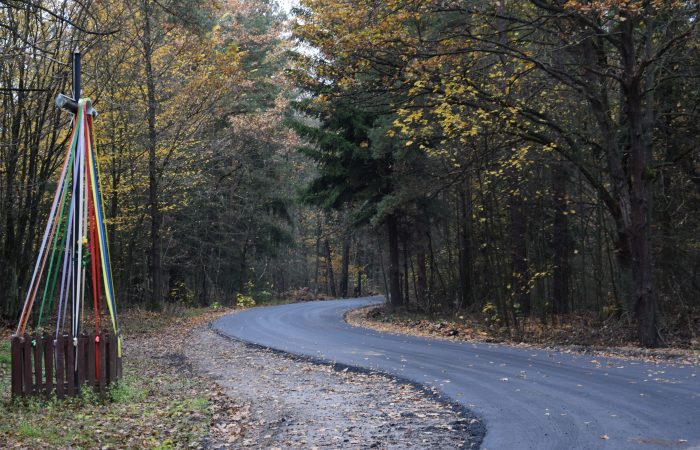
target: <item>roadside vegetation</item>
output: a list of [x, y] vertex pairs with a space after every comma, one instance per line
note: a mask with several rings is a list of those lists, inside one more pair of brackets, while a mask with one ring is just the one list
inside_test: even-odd
[[352, 325], [388, 332], [459, 341], [503, 344], [609, 356], [696, 365], [700, 364], [700, 341], [686, 330], [680, 330], [670, 335], [664, 349], [646, 349], [638, 347], [633, 319], [606, 319], [596, 316], [570, 316], [558, 322], [546, 322], [534, 319], [522, 321], [517, 329], [509, 329], [501, 326], [485, 313], [455, 315], [435, 314], [430, 315], [392, 309], [385, 306], [371, 306], [346, 313], [346, 321]]
[[178, 448], [198, 448], [208, 438], [213, 415], [217, 408], [215, 389], [199, 375], [189, 372], [178, 358], [177, 339], [184, 339], [189, 329], [218, 315], [209, 309], [179, 309], [171, 314], [157, 314], [134, 311], [122, 315], [125, 332], [124, 378], [101, 397], [89, 388], [84, 388], [79, 396], [62, 400], [55, 398], [34, 397], [18, 399], [10, 398], [10, 366], [9, 333], [3, 331], [0, 349], [0, 438], [3, 448], [26, 448], [35, 449], [58, 448], [97, 448], [108, 449], [141, 448], [163, 449]]

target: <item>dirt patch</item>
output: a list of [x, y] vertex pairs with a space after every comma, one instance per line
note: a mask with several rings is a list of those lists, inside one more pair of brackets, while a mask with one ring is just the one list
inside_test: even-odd
[[700, 350], [680, 348], [646, 349], [630, 345], [617, 346], [568, 344], [566, 335], [568, 328], [576, 328], [571, 325], [560, 329], [554, 334], [539, 333], [517, 339], [512, 337], [494, 334], [482, 325], [470, 321], [430, 320], [409, 315], [391, 313], [382, 305], [356, 309], [348, 312], [344, 318], [351, 325], [373, 329], [378, 331], [466, 342], [493, 343], [502, 343], [510, 346], [589, 355], [603, 357], [613, 357], [659, 363], [687, 365], [700, 365]]
[[368, 373], [316, 363], [221, 337], [209, 328], [200, 328], [190, 333], [184, 353], [194, 368], [204, 372], [219, 385], [226, 396], [235, 399], [241, 406], [214, 428], [207, 448], [371, 448], [392, 449], [415, 448], [477, 448], [485, 431], [480, 421], [457, 406], [441, 401], [417, 387], [378, 373]]

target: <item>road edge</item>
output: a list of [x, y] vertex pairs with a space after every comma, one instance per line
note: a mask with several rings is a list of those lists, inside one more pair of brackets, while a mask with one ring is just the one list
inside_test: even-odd
[[584, 357], [603, 358], [611, 360], [640, 362], [652, 364], [659, 366], [668, 365], [680, 365], [700, 367], [700, 353], [693, 349], [665, 348], [674, 353], [667, 353], [660, 349], [647, 349], [640, 347], [618, 347], [612, 346], [608, 347], [571, 344], [550, 344], [501, 341], [495, 342], [477, 339], [464, 339], [438, 335], [409, 333], [403, 330], [388, 330], [373, 326], [370, 319], [350, 319], [348, 315], [361, 309], [369, 310], [373, 308], [381, 307], [381, 305], [369, 305], [347, 310], [343, 316], [345, 323], [352, 327], [399, 336], [408, 336], [416, 338], [431, 339], [444, 342], [452, 342], [491, 346], [499, 346], [514, 349], [525, 349], [544, 352], [576, 355]]
[[475, 448], [481, 448], [487, 430], [482, 417], [442, 393], [436, 388], [431, 388], [426, 385], [410, 379], [378, 370], [374, 370], [327, 360], [321, 358], [298, 354], [255, 343], [232, 336], [214, 325], [214, 320], [207, 325], [209, 329], [222, 338], [241, 343], [251, 348], [265, 350], [291, 359], [295, 361], [305, 362], [320, 366], [328, 367], [337, 372], [346, 371], [361, 374], [377, 374], [399, 383], [409, 385], [416, 389], [428, 398], [448, 407], [453, 411], [460, 413], [467, 421], [465, 425], [469, 438], [465, 442], [475, 443], [476, 447], [463, 446], [462, 449]]

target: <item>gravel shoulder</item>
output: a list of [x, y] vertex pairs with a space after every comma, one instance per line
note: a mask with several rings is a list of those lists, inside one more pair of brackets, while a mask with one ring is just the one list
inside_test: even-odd
[[696, 366], [668, 363], [649, 363], [550, 351], [504, 345], [429, 339], [401, 334], [390, 334], [348, 325], [343, 318], [349, 309], [381, 303], [381, 297], [283, 305], [270, 308], [255, 308], [222, 317], [213, 322], [215, 329], [228, 336], [287, 352], [387, 373], [422, 384], [435, 386], [442, 394], [479, 415], [488, 429], [482, 444], [483, 448], [552, 449], [637, 449], [643, 444], [651, 448], [700, 446], [700, 431], [697, 426], [700, 375]]
[[485, 431], [481, 421], [458, 406], [443, 400], [435, 393], [386, 375], [295, 357], [221, 336], [209, 327], [199, 327], [190, 332], [184, 351], [188, 364], [217, 384], [223, 396], [235, 400], [236, 406], [229, 411], [224, 407], [214, 414], [208, 448], [368, 448], [394, 449], [415, 448], [478, 448]]

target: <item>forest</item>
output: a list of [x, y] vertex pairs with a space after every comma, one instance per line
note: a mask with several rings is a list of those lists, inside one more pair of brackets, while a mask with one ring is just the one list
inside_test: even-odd
[[632, 326], [634, 339], [642, 346], [697, 345], [700, 328], [700, 82], [699, 4], [688, 0], [546, 0], [510, 1], [392, 0], [301, 0], [289, 10], [269, 0], [0, 0], [0, 321], [14, 322], [27, 288], [69, 134], [71, 117], [53, 105], [57, 94], [70, 92], [70, 54], [78, 48], [83, 56], [83, 90], [100, 113], [95, 122], [116, 292], [122, 307], [142, 307], [157, 311], [172, 305], [247, 305], [287, 299], [334, 298], [385, 294], [392, 309], [445, 317], [475, 317], [506, 334], [516, 333], [526, 322], [557, 323], [588, 316], [594, 325], [618, 321]]

